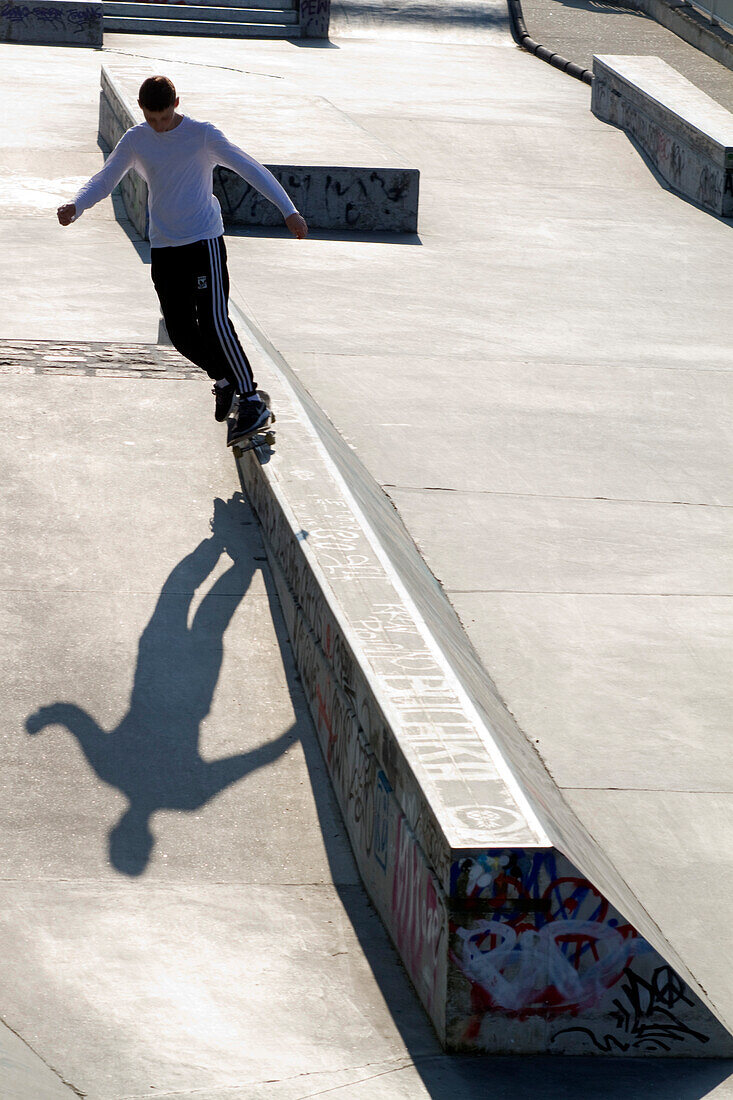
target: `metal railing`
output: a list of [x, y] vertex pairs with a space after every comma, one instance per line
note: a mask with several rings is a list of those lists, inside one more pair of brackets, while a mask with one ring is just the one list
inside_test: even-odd
[[690, 0], [693, 7], [699, 10], [709, 17], [714, 24], [719, 24], [728, 30], [733, 32], [733, 0]]

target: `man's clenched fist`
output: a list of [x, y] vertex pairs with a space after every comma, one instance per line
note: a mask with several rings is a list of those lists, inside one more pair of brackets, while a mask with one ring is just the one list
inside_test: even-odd
[[70, 224], [75, 220], [76, 214], [76, 208], [74, 203], [68, 203], [57, 208], [57, 215], [59, 222], [62, 226], [66, 226]]
[[286, 224], [293, 235], [298, 239], [303, 239], [307, 236], [308, 228], [305, 220], [299, 213], [295, 212], [286, 217]]

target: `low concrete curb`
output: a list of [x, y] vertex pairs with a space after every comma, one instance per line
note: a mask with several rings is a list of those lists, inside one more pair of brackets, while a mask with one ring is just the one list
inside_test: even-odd
[[618, 127], [630, 134], [675, 191], [718, 216], [733, 217], [733, 115], [693, 85], [658, 57], [608, 56], [594, 57], [594, 77], [591, 108], [597, 117]]
[[27, 3], [17, 0], [3, 0], [0, 4], [0, 41], [5, 42], [69, 46], [101, 47], [103, 40], [103, 6], [101, 2], [80, 2], [76, 0], [42, 0], [38, 3]]
[[[270, 165], [268, 167], [289, 193], [312, 229], [335, 229], [374, 232], [412, 233], [417, 231], [419, 187], [419, 171], [408, 167], [365, 167], [342, 165]], [[282, 217], [276, 208], [234, 172], [218, 166], [214, 173], [214, 192], [221, 204], [225, 226], [282, 226]], [[126, 130], [142, 120], [106, 68], [102, 66], [99, 123], [99, 135], [111, 149]], [[120, 189], [128, 216], [141, 236], [147, 238], [147, 184], [132, 170], [121, 183]]]
[[[256, 372], [278, 412], [279, 447], [258, 457], [251, 450], [237, 459], [242, 484], [260, 520], [303, 685], [363, 879], [444, 1046], [450, 1049], [506, 1053], [622, 1054], [626, 1056], [725, 1056], [733, 1053], [733, 1040], [691, 985], [694, 980], [675, 969], [660, 933], [575, 820], [487, 678], [469, 689], [455, 667], [468, 643], [456, 633], [450, 662], [428, 607], [450, 625], [454, 612], [396, 521], [377, 534], [357, 498], [371, 491], [346, 451], [305, 413], [296, 382], [240, 312], [233, 308], [239, 327], [249, 334]], [[411, 562], [412, 584], [392, 564], [399, 557]], [[579, 863], [596, 868], [593, 880], [579, 869]]]

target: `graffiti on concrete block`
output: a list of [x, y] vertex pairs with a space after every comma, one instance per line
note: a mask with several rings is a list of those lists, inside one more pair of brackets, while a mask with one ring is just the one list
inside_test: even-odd
[[350, 530], [347, 528], [333, 529], [317, 527], [308, 530], [308, 538], [312, 545], [318, 549], [319, 564], [324, 570], [328, 577], [349, 580], [380, 575], [381, 571], [379, 566], [369, 554], [358, 548], [362, 535], [361, 531], [356, 527]]
[[439, 961], [447, 935], [444, 909], [440, 902], [434, 879], [424, 861], [420, 858], [418, 846], [401, 816], [397, 823], [396, 851], [392, 898], [392, 931], [401, 954], [415, 983], [423, 994], [429, 1011], [433, 1008], [438, 983]]
[[456, 928], [455, 958], [462, 972], [471, 982], [474, 1012], [484, 1013], [490, 1009], [524, 1018], [537, 1014], [545, 1018], [564, 1013], [575, 1013], [592, 1008], [619, 979], [642, 942], [628, 926], [620, 929], [609, 923], [571, 919], [543, 922], [541, 913], [525, 914], [523, 923], [515, 927], [503, 920], [476, 920], [469, 928]]
[[377, 784], [374, 797], [374, 853], [375, 859], [382, 870], [386, 873], [390, 849], [390, 814], [389, 799], [391, 792], [391, 788], [386, 777], [382, 771], [378, 770], [376, 778]]
[[86, 30], [90, 29], [101, 21], [102, 16], [99, 10], [92, 7], [86, 7], [72, 10], [69, 14], [68, 19], [69, 23], [76, 27], [76, 33], [81, 33]]
[[723, 170], [714, 170], [704, 165], [700, 172], [696, 199], [701, 205], [716, 211], [722, 209], [723, 193]]
[[[415, 232], [417, 221], [419, 175], [414, 169], [267, 165], [314, 228], [342, 228]], [[255, 189], [230, 169], [218, 165], [214, 173], [214, 192], [220, 203], [226, 224], [279, 226], [282, 220], [278, 210]]]
[[328, 37], [330, 17], [330, 0], [300, 0], [300, 27], [302, 37], [321, 38]]
[[578, 1034], [587, 1037], [595, 1049], [603, 1053], [626, 1052], [630, 1050], [669, 1051], [676, 1045], [691, 1039], [695, 1045], [709, 1043], [709, 1036], [690, 1026], [683, 1020], [678, 1011], [693, 1007], [695, 1003], [686, 985], [671, 967], [664, 965], [654, 969], [648, 980], [628, 966], [624, 971], [624, 981], [621, 985], [621, 995], [614, 998], [612, 1017], [616, 1023], [616, 1031], [597, 1034], [590, 1028], [577, 1026], [560, 1029], [551, 1038], [556, 1043], [563, 1035]]
[[516, 849], [478, 855], [453, 864], [450, 891], [457, 899], [450, 926], [451, 959], [467, 984], [466, 1000], [452, 1027], [458, 1045], [483, 1047], [498, 1017], [521, 1025], [539, 1019], [552, 1028], [550, 1039], [557, 1049], [609, 1053], [668, 1051], [676, 1046], [688, 1052], [710, 1040], [702, 1029], [700, 1006], [686, 984], [639, 933], [610, 904], [600, 891], [557, 852]]
[[469, 984], [471, 1010], [464, 1037], [468, 1043], [477, 1039], [486, 1013], [498, 1012], [523, 1020], [536, 1015], [545, 1019], [575, 1014], [596, 1006], [622, 976], [634, 957], [650, 949], [644, 940], [610, 908], [609, 903], [588, 880], [580, 876], [554, 852], [517, 850], [495, 854], [483, 854], [454, 865], [451, 893], [462, 899], [469, 913], [473, 905], [488, 914], [451, 925], [451, 949], [454, 962]]
[[29, 22], [35, 22], [52, 27], [62, 32], [67, 23], [73, 27], [75, 33], [80, 34], [99, 24], [102, 18], [101, 10], [90, 6], [70, 9], [56, 6], [17, 4], [11, 1], [0, 5], [0, 19], [12, 24], [24, 25]]
[[676, 185], [680, 184], [685, 166], [685, 159], [684, 150], [677, 142], [673, 142], [669, 159], [669, 169], [672, 182]]
[[58, 28], [63, 28], [64, 20], [61, 10], [57, 8], [36, 6], [32, 10], [32, 15], [38, 22], [52, 25]]
[[525, 824], [524, 819], [519, 811], [505, 806], [497, 806], [468, 804], [464, 806], [451, 806], [451, 815], [456, 822], [471, 829], [490, 831], [493, 843], [505, 842], [509, 844]]

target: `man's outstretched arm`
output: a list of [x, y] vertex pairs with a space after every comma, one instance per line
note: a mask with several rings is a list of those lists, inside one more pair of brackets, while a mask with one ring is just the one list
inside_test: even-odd
[[288, 227], [296, 238], [303, 239], [307, 235], [308, 229], [307, 224], [280, 183], [269, 170], [255, 159], [233, 144], [215, 127], [211, 126], [208, 131], [208, 149], [214, 163], [219, 164], [234, 171], [257, 190], [280, 210]]
[[66, 226], [78, 218], [86, 210], [90, 208], [109, 195], [127, 172], [134, 164], [134, 155], [131, 141], [125, 133], [108, 158], [103, 168], [82, 187], [73, 202], [62, 205], [57, 210], [57, 216], [61, 226]]

